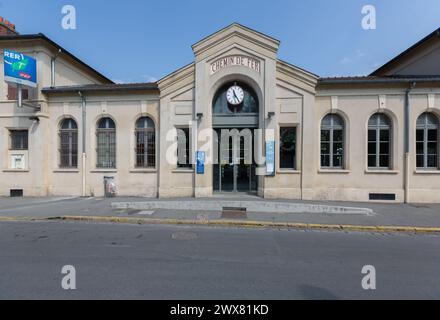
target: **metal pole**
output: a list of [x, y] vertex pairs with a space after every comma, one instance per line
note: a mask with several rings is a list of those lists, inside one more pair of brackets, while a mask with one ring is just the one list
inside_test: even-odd
[[86, 100], [81, 91], [78, 93], [81, 98], [82, 118], [82, 197], [86, 197]]
[[18, 92], [17, 91], [18, 99], [17, 97], [18, 103], [18, 107], [20, 108], [24, 107], [23, 106], [22, 87], [19, 83], [17, 86]]
[[405, 92], [405, 107], [404, 114], [405, 118], [404, 133], [404, 152], [405, 150], [404, 159], [404, 202], [409, 204], [410, 200], [410, 142], [410, 96], [411, 92], [414, 88], [416, 86], [416, 82], [412, 82], [410, 86]]

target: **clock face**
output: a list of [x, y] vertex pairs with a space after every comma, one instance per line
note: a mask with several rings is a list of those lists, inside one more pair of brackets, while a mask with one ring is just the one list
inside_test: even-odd
[[230, 104], [235, 106], [240, 104], [243, 102], [244, 98], [244, 92], [242, 88], [238, 86], [234, 85], [236, 86], [232, 86], [227, 92], [227, 100]]

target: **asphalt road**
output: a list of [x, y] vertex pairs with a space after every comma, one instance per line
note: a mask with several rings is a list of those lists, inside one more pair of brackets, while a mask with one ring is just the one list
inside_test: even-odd
[[[364, 234], [360, 233], [314, 232], [279, 230], [208, 228], [44, 222], [0, 222], [0, 299], [255, 299], [440, 299], [440, 236]], [[364, 291], [361, 285], [362, 276], [361, 271], [364, 265], [374, 265], [377, 273], [377, 289], [373, 291]], [[63, 275], [60, 271], [64, 265], [73, 265], [76, 270], [76, 290], [64, 291], [61, 285]]]

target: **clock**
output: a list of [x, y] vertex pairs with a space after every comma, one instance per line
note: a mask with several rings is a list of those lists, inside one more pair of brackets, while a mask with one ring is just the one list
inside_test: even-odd
[[242, 88], [236, 85], [235, 85], [228, 89], [228, 90], [226, 94], [227, 100], [229, 104], [236, 106], [242, 103], [244, 99], [244, 92]]

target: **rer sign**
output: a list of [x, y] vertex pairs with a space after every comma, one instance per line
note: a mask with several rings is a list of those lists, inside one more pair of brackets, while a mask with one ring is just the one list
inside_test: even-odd
[[4, 50], [4, 73], [5, 81], [11, 83], [23, 85], [36, 88], [37, 84], [37, 80], [36, 61], [34, 58], [15, 52], [8, 50]]

